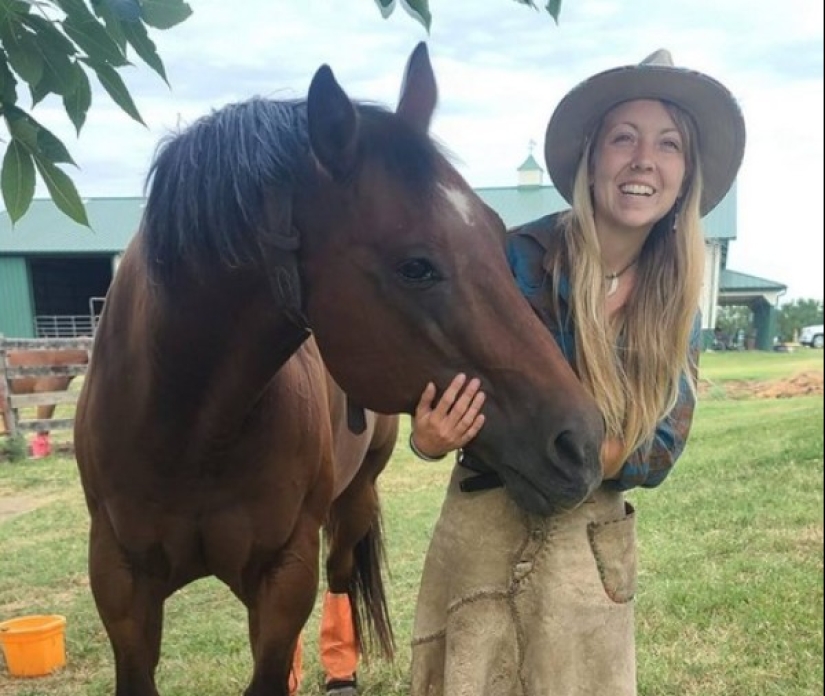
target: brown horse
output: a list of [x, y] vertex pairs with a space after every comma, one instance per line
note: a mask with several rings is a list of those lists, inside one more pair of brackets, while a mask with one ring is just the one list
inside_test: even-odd
[[[345, 489], [333, 511], [335, 440], [325, 366], [347, 394], [349, 412], [412, 413], [427, 380], [443, 389], [460, 369], [479, 376], [487, 394], [486, 425], [469, 449], [498, 470], [514, 500], [540, 513], [580, 503], [600, 482], [599, 450], [604, 431], [600, 413], [512, 281], [503, 250], [504, 226], [441, 154], [427, 133], [436, 101], [435, 79], [423, 43], [410, 58], [396, 112], [350, 101], [326, 65], [314, 74], [306, 100], [282, 102], [256, 98], [217, 110], [165, 142], [153, 164], [144, 218], [121, 263], [107, 298], [76, 417], [76, 453], [91, 521], [89, 559], [91, 588], [115, 655], [117, 696], [158, 696], [154, 674], [160, 655], [164, 601], [194, 579], [212, 574], [223, 581], [247, 608], [254, 668], [245, 696], [286, 696], [291, 658], [316, 596], [320, 528], [328, 518], [340, 531], [366, 504]], [[345, 572], [330, 572], [331, 583], [354, 585]], [[356, 473], [350, 486], [372, 475]]]

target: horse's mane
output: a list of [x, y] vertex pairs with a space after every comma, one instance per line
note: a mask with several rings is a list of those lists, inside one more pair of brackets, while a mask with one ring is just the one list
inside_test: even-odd
[[237, 267], [256, 257], [258, 236], [267, 230], [264, 196], [282, 195], [284, 205], [288, 206], [290, 193], [307, 155], [306, 106], [302, 101], [275, 101], [257, 97], [244, 102], [228, 105], [201, 118], [181, 132], [167, 136], [160, 143], [147, 178], [148, 197], [142, 224], [148, 267], [155, 278], [162, 279], [173, 273], [181, 259], [198, 266], [216, 261]]
[[[183, 262], [193, 267], [242, 266], [260, 257], [261, 244], [267, 244], [267, 235], [289, 235], [291, 223], [291, 198], [294, 187], [303, 185], [314, 170], [309, 159], [306, 100], [278, 101], [257, 97], [243, 102], [231, 104], [207, 114], [182, 131], [165, 137], [160, 143], [146, 181], [148, 196], [142, 224], [147, 269], [156, 281], [168, 281]], [[380, 106], [358, 103], [358, 111], [364, 133], [359, 146], [362, 157], [379, 159], [390, 176], [398, 177], [413, 195], [425, 196], [435, 179], [436, 147], [428, 137], [403, 126]]]

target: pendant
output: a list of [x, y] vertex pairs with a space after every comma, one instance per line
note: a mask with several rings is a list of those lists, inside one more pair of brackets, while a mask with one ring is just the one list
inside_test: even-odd
[[608, 297], [612, 296], [617, 291], [618, 287], [618, 275], [614, 275], [609, 277], [610, 283], [607, 290], [606, 295]]

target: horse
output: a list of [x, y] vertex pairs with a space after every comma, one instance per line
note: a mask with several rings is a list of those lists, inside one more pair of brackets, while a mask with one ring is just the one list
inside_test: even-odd
[[[88, 354], [87, 350], [64, 350], [39, 349], [35, 350], [12, 350], [7, 353], [6, 362], [9, 367], [61, 367], [88, 364]], [[56, 375], [41, 377], [20, 377], [9, 380], [9, 392], [15, 395], [36, 394], [67, 391], [75, 376]], [[32, 446], [40, 450], [34, 454], [40, 456], [50, 453], [49, 430], [42, 427], [38, 431]], [[56, 404], [41, 404], [36, 407], [36, 416], [38, 420], [51, 420], [54, 415]], [[9, 432], [9, 424], [4, 423], [5, 430]]]
[[89, 574], [91, 590], [115, 657], [115, 696], [159, 696], [154, 674], [160, 657], [164, 602], [173, 592], [199, 578], [212, 575], [222, 581], [246, 608], [254, 667], [244, 696], [288, 696], [291, 659], [314, 602], [319, 580], [320, 529], [337, 514], [339, 529], [364, 505], [356, 499], [334, 510], [335, 448], [327, 374], [344, 391], [352, 433], [360, 431], [367, 411], [384, 414], [412, 414], [426, 384], [433, 380], [440, 394], [461, 370], [478, 376], [487, 395], [485, 426], [466, 450], [495, 467], [511, 496], [527, 510], [543, 513], [580, 504], [601, 481], [599, 455], [604, 429], [600, 412], [514, 283], [504, 253], [504, 224], [469, 187], [428, 133], [438, 91], [425, 43], [420, 43], [409, 57], [396, 110], [350, 99], [326, 64], [314, 72], [306, 99], [275, 100], [256, 97], [216, 109], [162, 142], [147, 176], [148, 195], [141, 223], [123, 256], [102, 313], [75, 420], [76, 457], [89, 516]]

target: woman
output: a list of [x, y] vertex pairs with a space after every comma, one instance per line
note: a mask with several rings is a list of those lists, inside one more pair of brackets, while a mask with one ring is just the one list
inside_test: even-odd
[[[745, 126], [738, 104], [725, 87], [707, 75], [675, 67], [663, 49], [638, 64], [600, 73], [574, 88], [560, 103], [548, 124], [545, 151], [549, 175], [572, 209], [531, 222], [508, 234], [508, 255], [516, 281], [602, 409], [608, 434], [602, 448], [603, 486], [574, 511], [542, 519], [520, 510], [500, 487], [472, 493], [461, 492], [458, 483], [484, 469], [483, 463], [460, 461], [456, 467], [425, 564], [413, 636], [412, 696], [631, 696], [636, 694], [633, 604], [636, 580], [635, 522], [633, 508], [624, 501], [624, 490], [660, 485], [683, 450], [692, 420], [699, 344], [698, 308], [703, 277], [704, 242], [699, 220], [725, 196], [736, 176], [744, 152]], [[435, 387], [428, 385], [414, 417], [410, 445], [419, 456], [432, 461], [466, 444], [483, 425], [481, 384], [460, 375], [435, 404]]]

